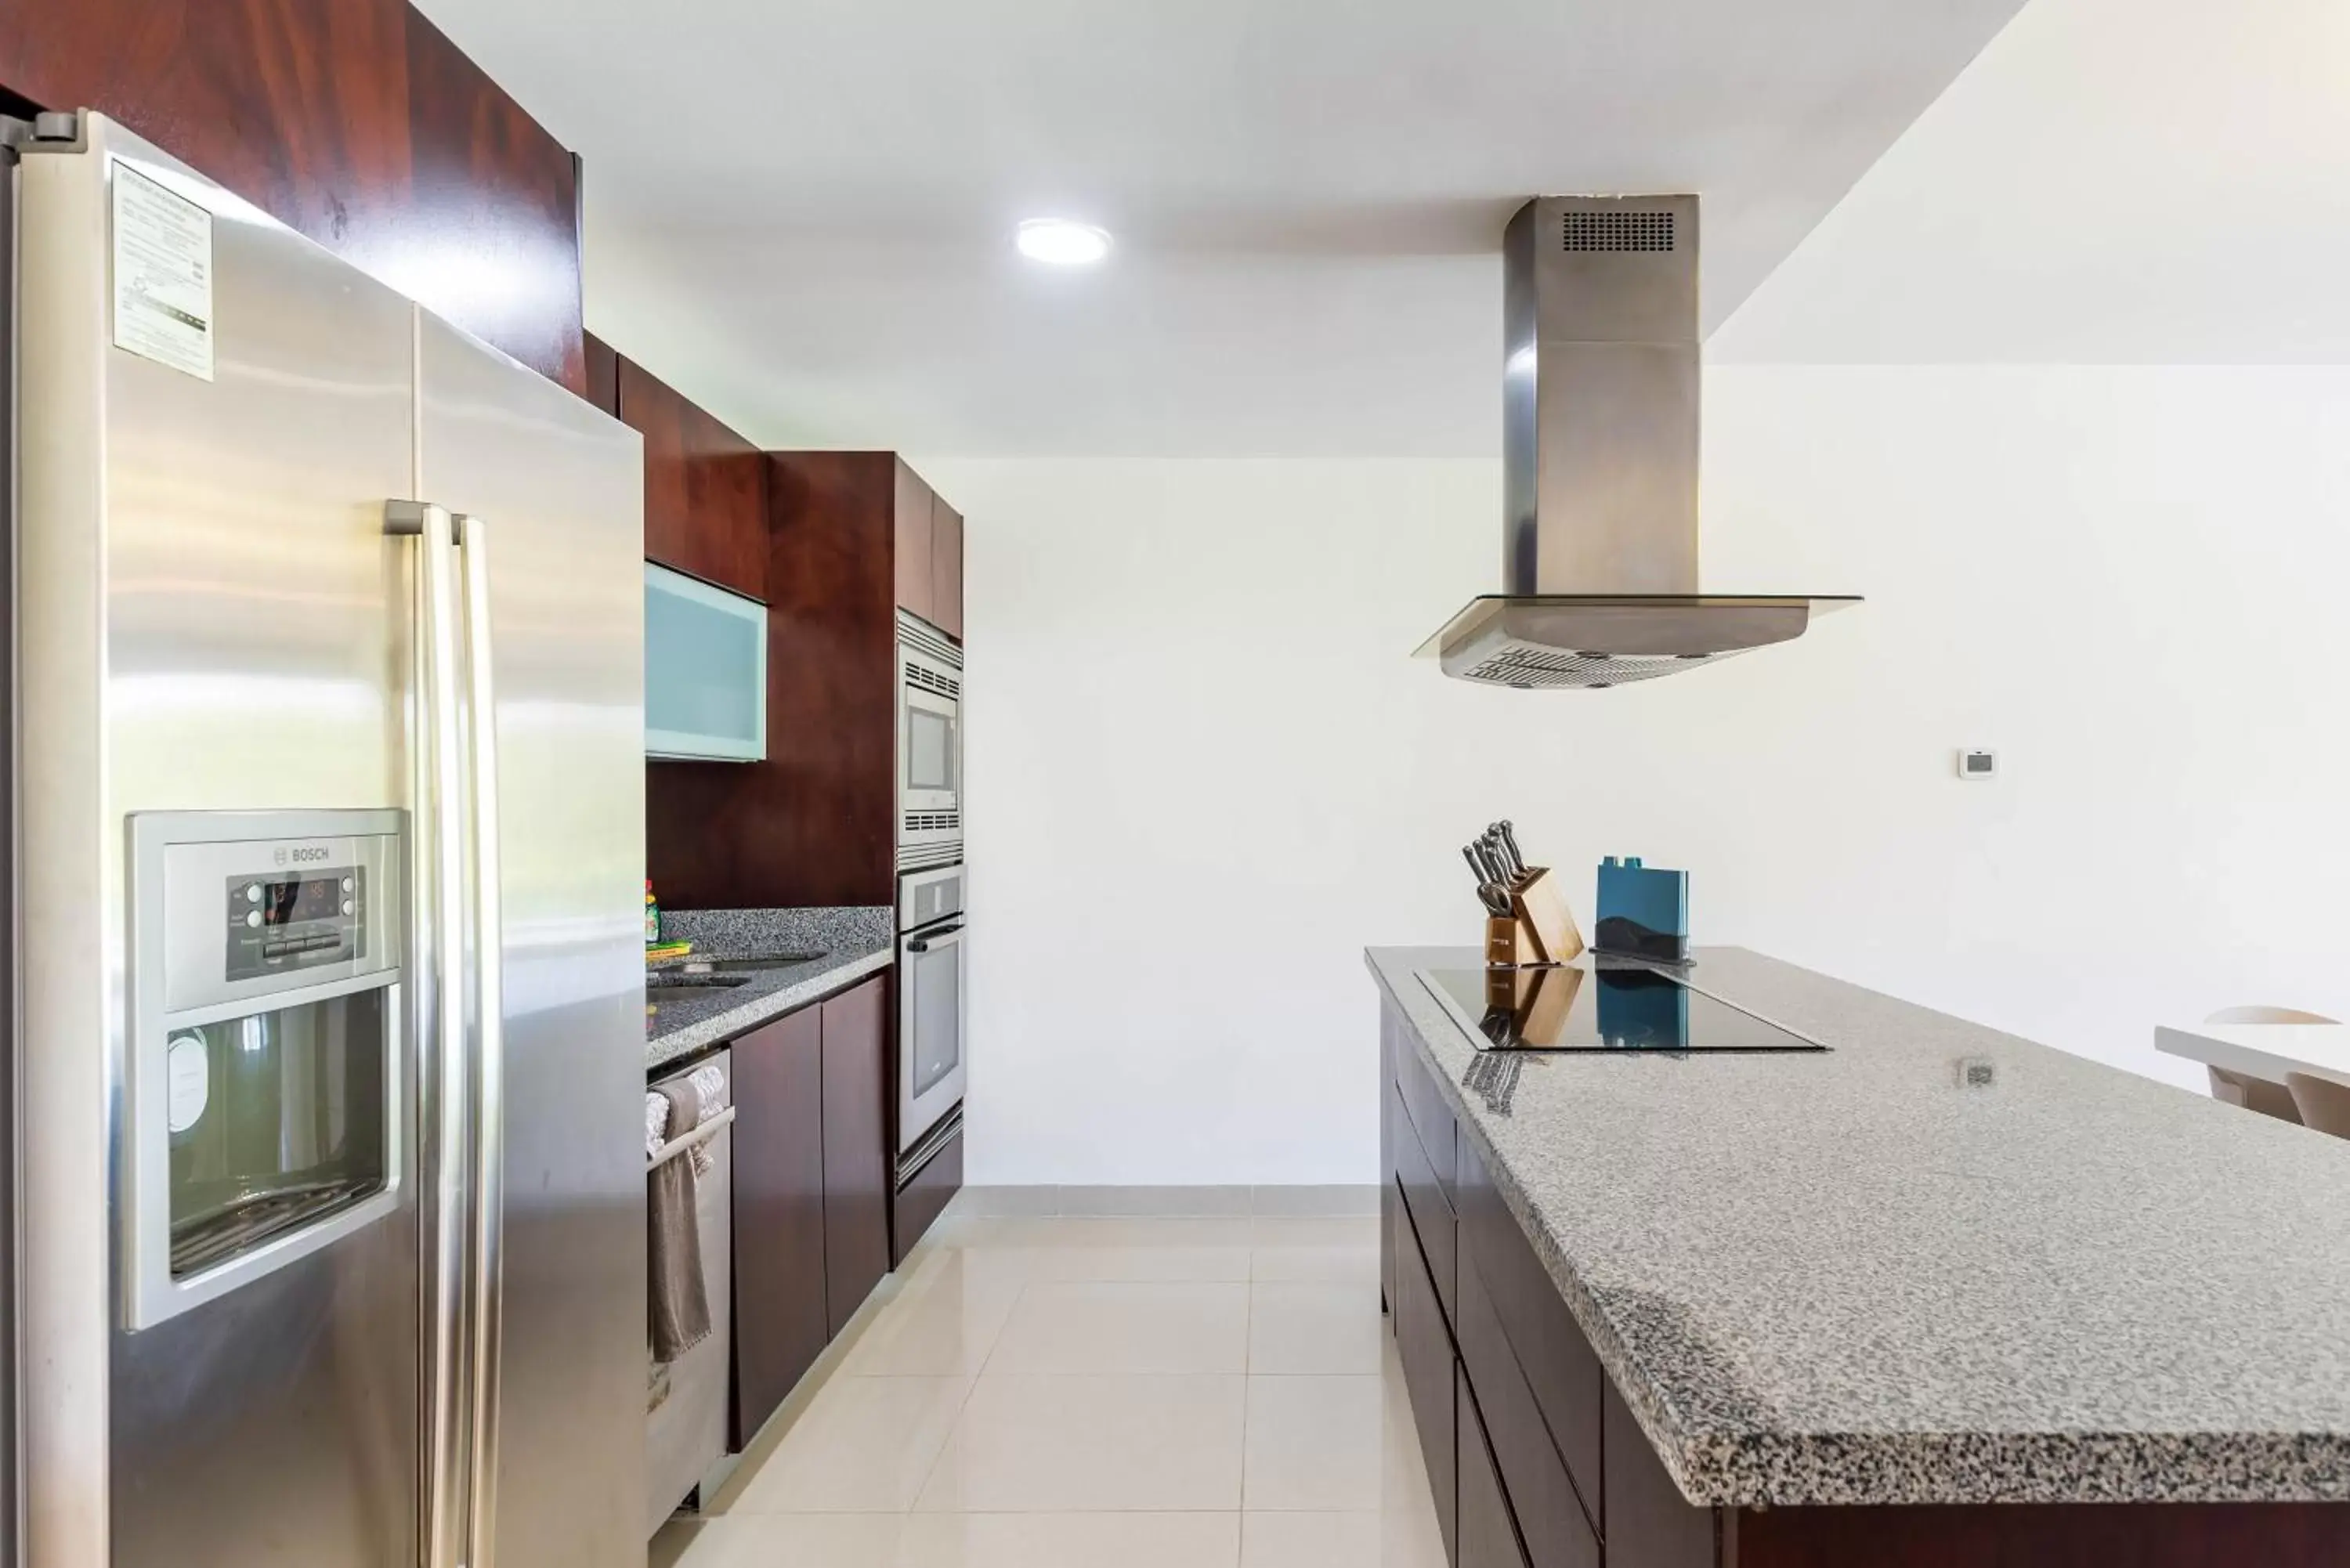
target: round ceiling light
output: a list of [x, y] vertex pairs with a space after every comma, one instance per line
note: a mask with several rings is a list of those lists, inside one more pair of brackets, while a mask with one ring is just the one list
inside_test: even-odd
[[1032, 260], [1055, 265], [1072, 266], [1096, 264], [1105, 259], [1111, 246], [1110, 235], [1099, 227], [1069, 220], [1055, 219], [1034, 219], [1020, 223], [1015, 240], [1020, 253]]

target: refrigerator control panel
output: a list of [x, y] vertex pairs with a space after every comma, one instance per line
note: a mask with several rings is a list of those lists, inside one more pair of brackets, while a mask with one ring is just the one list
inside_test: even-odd
[[[293, 877], [273, 868], [228, 877], [225, 978], [234, 982], [293, 970], [347, 961], [366, 957], [367, 867], [355, 863], [319, 866]], [[332, 857], [322, 846], [312, 852], [320, 858]]]
[[327, 985], [396, 981], [401, 961], [406, 834], [402, 813], [377, 810], [142, 814], [133, 818], [134, 944], [138, 986], [163, 1015], [174, 1017]]

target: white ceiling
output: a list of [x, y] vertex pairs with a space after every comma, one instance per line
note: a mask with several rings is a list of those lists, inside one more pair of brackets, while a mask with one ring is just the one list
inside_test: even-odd
[[2033, 0], [1708, 346], [1715, 359], [1829, 362], [2350, 363], [2350, 0]]
[[[1518, 201], [1535, 192], [1693, 189], [1703, 195], [1707, 325], [1742, 302], [2013, 13], [2017, 0], [421, 0], [431, 16], [586, 161], [589, 326], [765, 444], [889, 445], [929, 454], [1487, 454], [1498, 447], [1499, 229]], [[1010, 248], [1018, 219], [1072, 214], [1108, 226], [1119, 245], [1107, 265], [1081, 275], [1039, 271]]]

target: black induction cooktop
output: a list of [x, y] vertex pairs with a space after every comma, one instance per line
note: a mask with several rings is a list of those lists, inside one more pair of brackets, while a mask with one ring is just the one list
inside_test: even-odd
[[1652, 966], [1588, 958], [1570, 965], [1512, 969], [1426, 970], [1419, 978], [1479, 1049], [1567, 1053], [1637, 1052], [1689, 1053], [1820, 1052], [1827, 1047], [1706, 993], [1679, 974]]

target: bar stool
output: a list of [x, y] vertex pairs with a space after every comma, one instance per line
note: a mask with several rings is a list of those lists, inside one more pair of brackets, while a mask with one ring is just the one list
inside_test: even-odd
[[[2300, 1123], [2304, 1115], [2285, 1085], [2213, 1066], [2208, 1068], [2213, 1098], [2284, 1121]], [[2255, 1004], [2227, 1008], [2210, 1014], [2204, 1022], [2213, 1024], [2327, 1024], [2338, 1022], [2326, 1016], [2292, 1008]]]
[[2350, 1138], [2350, 1085], [2301, 1072], [2289, 1072], [2286, 1084], [2303, 1123], [2311, 1128], [2339, 1137]]

